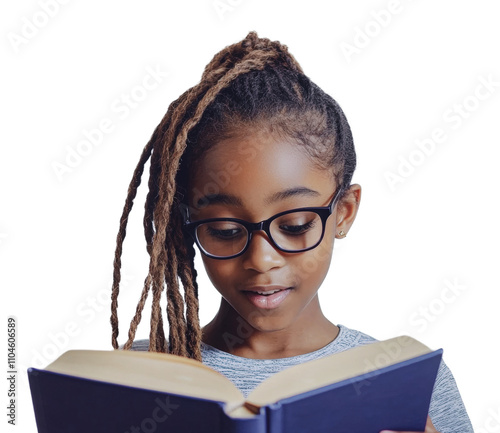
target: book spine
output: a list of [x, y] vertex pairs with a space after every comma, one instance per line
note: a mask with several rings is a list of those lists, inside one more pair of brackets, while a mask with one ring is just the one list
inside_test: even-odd
[[223, 416], [221, 433], [267, 433], [266, 424], [266, 414], [264, 410], [261, 410], [261, 412], [250, 418], [232, 418], [224, 413]]
[[33, 405], [37, 427], [38, 433], [49, 433], [46, 422], [45, 417], [43, 405], [44, 400], [41, 395], [41, 389], [40, 389], [38, 376], [39, 376], [38, 370], [33, 368], [28, 368], [28, 377], [32, 398]]
[[283, 412], [281, 403], [277, 403], [273, 404], [266, 407], [267, 431], [269, 433], [282, 433], [282, 418]]

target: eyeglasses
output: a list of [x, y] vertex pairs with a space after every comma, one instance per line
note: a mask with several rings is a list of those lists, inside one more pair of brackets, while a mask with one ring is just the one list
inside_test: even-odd
[[254, 231], [263, 230], [267, 235], [274, 246], [281, 251], [291, 253], [297, 253], [307, 251], [317, 247], [323, 238], [325, 230], [325, 224], [328, 218], [332, 214], [335, 204], [339, 197], [342, 189], [340, 186], [335, 193], [329, 205], [324, 207], [302, 207], [278, 213], [266, 220], [256, 223], [251, 223], [237, 218], [212, 218], [190, 222], [187, 208], [184, 208], [184, 228], [194, 240], [202, 253], [209, 257], [217, 259], [229, 259], [242, 255], [248, 248]]

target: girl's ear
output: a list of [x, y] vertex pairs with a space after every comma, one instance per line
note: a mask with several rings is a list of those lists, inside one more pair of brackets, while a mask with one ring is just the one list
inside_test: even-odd
[[345, 237], [354, 221], [359, 207], [361, 196], [361, 186], [358, 184], [352, 184], [346, 192], [344, 196], [338, 204], [337, 207], [337, 218], [336, 237], [341, 238]]

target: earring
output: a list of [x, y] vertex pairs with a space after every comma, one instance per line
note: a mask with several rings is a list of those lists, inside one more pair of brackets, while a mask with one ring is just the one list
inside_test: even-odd
[[346, 237], [346, 233], [342, 230], [340, 230], [338, 234], [339, 237], [342, 238]]

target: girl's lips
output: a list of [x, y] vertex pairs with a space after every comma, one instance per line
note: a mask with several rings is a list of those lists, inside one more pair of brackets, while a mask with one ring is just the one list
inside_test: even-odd
[[[258, 290], [244, 291], [243, 292], [253, 305], [258, 308], [265, 309], [273, 309], [278, 307], [284, 300], [288, 296], [292, 289], [290, 288], [263, 288]], [[270, 293], [268, 294], [261, 294], [263, 293]]]

